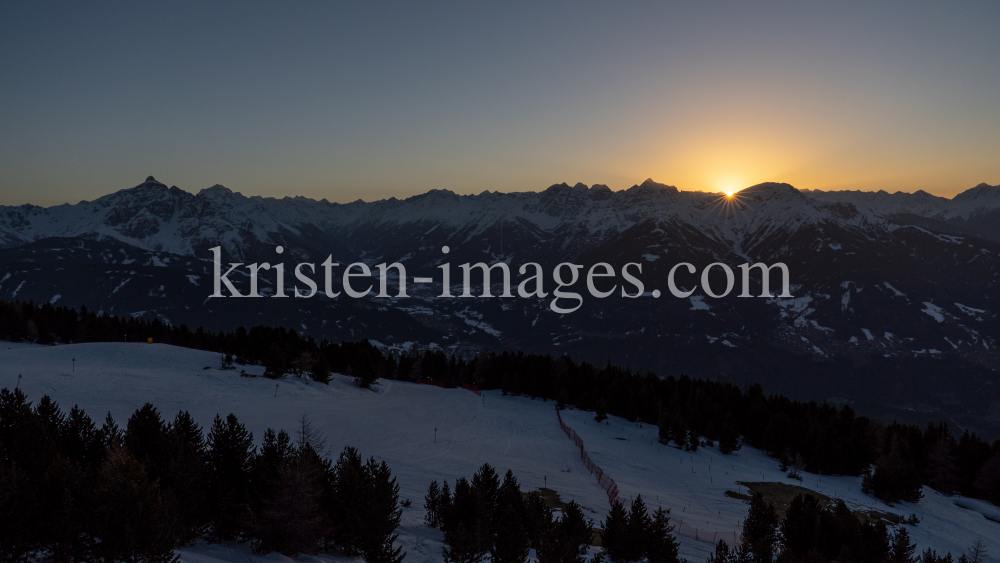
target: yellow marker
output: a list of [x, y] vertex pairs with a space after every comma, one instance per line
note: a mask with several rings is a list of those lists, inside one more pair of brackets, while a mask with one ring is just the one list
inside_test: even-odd
[[153, 342], [153, 337], [152, 339], [151, 337], [147, 339], [148, 344], [152, 344]]

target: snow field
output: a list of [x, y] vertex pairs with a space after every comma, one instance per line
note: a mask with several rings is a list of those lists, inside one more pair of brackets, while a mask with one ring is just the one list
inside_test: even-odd
[[[398, 540], [408, 554], [407, 561], [441, 562], [442, 533], [424, 525], [423, 497], [430, 482], [469, 477], [484, 463], [491, 463], [501, 475], [510, 468], [526, 491], [548, 484], [565, 501], [576, 500], [596, 523], [603, 521], [609, 508], [606, 494], [580, 460], [578, 449], [558, 426], [553, 403], [489, 391], [480, 397], [470, 391], [380, 380], [376, 392], [355, 388], [347, 376], [334, 376], [329, 386], [294, 377], [278, 380], [239, 377], [239, 369], [261, 375], [261, 366], [238, 366], [237, 371], [219, 371], [219, 354], [156, 344], [97, 343], [59, 346], [42, 346], [0, 342], [0, 387], [14, 388], [21, 373], [20, 387], [34, 403], [47, 393], [66, 411], [79, 404], [98, 425], [109, 411], [122, 428], [134, 410], [150, 401], [169, 422], [179, 410], [188, 410], [206, 432], [216, 414], [234, 413], [252, 433], [258, 446], [266, 428], [284, 429], [293, 434], [304, 414], [326, 439], [327, 453], [334, 458], [347, 444], [357, 447], [362, 456], [387, 461], [400, 485], [400, 498], [412, 500], [412, 508], [404, 509]], [[920, 518], [919, 526], [907, 526], [920, 551], [928, 547], [957, 555], [981, 536], [1000, 550], [1000, 508], [972, 499], [942, 496], [927, 488], [922, 502], [890, 507], [860, 492], [861, 478], [820, 476], [804, 473], [802, 482], [786, 478], [773, 458], [748, 446], [726, 457], [715, 448], [702, 448], [693, 453], [658, 444], [656, 426], [638, 425], [613, 416], [605, 423], [595, 423], [592, 413], [566, 409], [562, 419], [580, 435], [592, 460], [615, 480], [624, 503], [640, 493], [648, 506], [670, 508], [673, 523], [733, 536], [748, 511], [744, 502], [724, 496], [725, 490], [740, 490], [737, 481], [776, 481], [799, 485], [845, 501], [852, 508], [868, 507]], [[246, 546], [199, 545], [177, 551], [183, 562], [206, 563], [286, 559], [281, 555], [253, 556]], [[681, 557], [704, 562], [713, 546], [680, 535]], [[339, 558], [324, 556], [297, 559], [332, 561]]]

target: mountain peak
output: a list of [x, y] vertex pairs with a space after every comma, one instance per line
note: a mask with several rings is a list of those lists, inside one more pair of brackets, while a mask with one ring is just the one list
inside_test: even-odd
[[800, 191], [789, 184], [776, 182], [765, 182], [740, 190], [737, 194], [744, 196], [756, 196], [768, 199], [777, 196], [786, 196], [801, 195]]
[[156, 186], [161, 186], [166, 187], [165, 185], [158, 181], [151, 175], [146, 178], [144, 182], [140, 184], [136, 187], [151, 185]]
[[640, 184], [632, 187], [633, 189], [661, 191], [678, 193], [677, 187], [656, 182], [652, 178], [648, 178]]
[[198, 195], [200, 196], [202, 195], [214, 197], [218, 197], [233, 194], [232, 190], [231, 190], [220, 184], [216, 184], [208, 188], [201, 190]]
[[980, 184], [955, 196], [953, 201], [969, 201], [990, 198], [1000, 198], [1000, 185], [994, 186], [984, 183], [980, 183]]

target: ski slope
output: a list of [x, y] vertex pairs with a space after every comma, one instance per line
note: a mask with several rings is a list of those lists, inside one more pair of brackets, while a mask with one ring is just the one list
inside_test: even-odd
[[[522, 397], [505, 397], [495, 390], [481, 396], [465, 390], [380, 380], [376, 391], [357, 389], [346, 376], [334, 376], [329, 386], [294, 377], [277, 380], [241, 377], [235, 371], [220, 371], [218, 354], [156, 344], [110, 343], [46, 346], [0, 342], [0, 388], [19, 386], [33, 403], [48, 393], [65, 411], [77, 404], [99, 423], [108, 411], [123, 428], [133, 410], [150, 401], [168, 421], [180, 410], [188, 410], [206, 430], [216, 414], [235, 413], [259, 441], [268, 427], [293, 432], [304, 414], [323, 435], [331, 457], [348, 444], [358, 448], [362, 456], [386, 461], [399, 481], [401, 498], [414, 501], [404, 512], [398, 538], [410, 562], [442, 562], [442, 533], [423, 524], [423, 497], [430, 482], [470, 477], [482, 463], [491, 463], [501, 474], [511, 468], [525, 491], [547, 485], [565, 501], [576, 500], [597, 524], [605, 518], [609, 506], [605, 492], [580, 461], [579, 450], [558, 426], [553, 403]], [[803, 486], [846, 501], [852, 507], [869, 507], [921, 519], [919, 526], [907, 526], [920, 551], [928, 547], [958, 555], [981, 536], [1000, 550], [1000, 525], [983, 514], [1000, 521], [1000, 508], [968, 498], [942, 496], [927, 488], [922, 502], [890, 507], [860, 492], [861, 478], [820, 476], [804, 473], [802, 483], [787, 478], [764, 452], [747, 447], [726, 457], [711, 447], [691, 453], [660, 445], [656, 439], [657, 429], [612, 417], [605, 423], [595, 423], [592, 413], [566, 409], [563, 420], [581, 436], [593, 461], [616, 481], [623, 501], [641, 494], [649, 507], [671, 508], [672, 521], [732, 537], [747, 513], [747, 504], [724, 495], [726, 490], [739, 490], [736, 481], [779, 481]], [[285, 557], [252, 555], [246, 546], [200, 544], [177, 552], [183, 562], [198, 563], [274, 561]], [[680, 535], [681, 555], [691, 561], [705, 561], [712, 545]], [[246, 366], [247, 373], [263, 373], [262, 366]], [[302, 557], [298, 559], [334, 561], [337, 557]]]

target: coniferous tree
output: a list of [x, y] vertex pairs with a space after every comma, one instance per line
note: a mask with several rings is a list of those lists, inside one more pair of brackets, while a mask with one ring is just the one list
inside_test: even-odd
[[424, 521], [428, 525], [435, 528], [439, 528], [441, 524], [440, 519], [441, 491], [436, 480], [433, 480], [429, 486], [425, 499], [424, 507], [426, 512]]
[[146, 403], [140, 408], [136, 410], [128, 420], [124, 434], [124, 445], [135, 460], [142, 464], [149, 478], [160, 483], [162, 488], [166, 483], [167, 471], [171, 461], [171, 453], [168, 441], [167, 428], [158, 411], [152, 404]]
[[524, 563], [528, 556], [530, 547], [530, 541], [526, 526], [526, 511], [518, 483], [512, 472], [508, 470], [497, 494], [497, 505], [494, 519], [495, 523], [491, 559], [495, 563]]
[[385, 461], [378, 463], [371, 457], [364, 467], [364, 489], [361, 496], [356, 499], [361, 505], [362, 520], [361, 527], [362, 532], [358, 548], [367, 563], [400, 563], [405, 556], [401, 548], [393, 548], [393, 543], [398, 535], [394, 532], [399, 525], [402, 511], [399, 506], [398, 497], [399, 487]]
[[738, 560], [735, 552], [731, 550], [725, 540], [720, 539], [715, 546], [715, 552], [710, 555], [706, 562], [707, 563], [743, 563]]
[[179, 411], [167, 432], [170, 452], [169, 469], [169, 483], [177, 500], [175, 507], [177, 519], [179, 541], [182, 545], [192, 543], [205, 532], [209, 521], [210, 509], [207, 499], [208, 495], [208, 459], [202, 430], [187, 411]]
[[894, 535], [893, 535], [889, 558], [887, 563], [914, 563], [917, 559], [915, 556], [916, 545], [910, 542], [910, 538], [907, 530], [904, 526], [900, 526]]
[[80, 465], [83, 469], [97, 468], [103, 460], [104, 450], [100, 433], [91, 419], [80, 407], [74, 406], [66, 420], [64, 444], [64, 454], [71, 462]]
[[357, 555], [364, 531], [362, 527], [363, 517], [361, 505], [365, 488], [365, 475], [360, 456], [354, 447], [345, 447], [335, 464], [334, 479], [327, 509], [330, 519], [333, 523], [332, 540], [335, 547], [348, 555]]
[[475, 514], [478, 521], [476, 526], [480, 543], [479, 550], [484, 554], [492, 550], [494, 531], [494, 518], [496, 510], [498, 492], [500, 485], [499, 477], [493, 467], [485, 463], [473, 476], [471, 483], [472, 492], [476, 500], [476, 507]]
[[331, 378], [329, 364], [324, 354], [317, 354], [317, 355], [315, 360], [311, 367], [312, 379], [320, 383], [328, 384]]
[[625, 528], [625, 547], [620, 556], [620, 561], [625, 562], [639, 561], [647, 552], [651, 520], [648, 514], [648, 510], [640, 495], [637, 495], [631, 504]]
[[255, 454], [252, 435], [231, 412], [224, 421], [217, 415], [208, 436], [209, 462], [210, 469], [209, 486], [211, 509], [212, 534], [215, 539], [222, 541], [230, 541], [239, 539], [247, 532], [250, 499], [249, 494], [249, 483], [251, 464]]
[[610, 560], [614, 563], [624, 563], [629, 561], [628, 531], [629, 517], [622, 502], [616, 499], [613, 503], [603, 525], [602, 545]]
[[646, 556], [648, 563], [677, 563], [679, 545], [676, 539], [672, 534], [674, 528], [670, 523], [669, 512], [659, 508], [654, 513], [650, 527], [647, 545]]
[[918, 560], [921, 563], [952, 563], [953, 559], [950, 553], [939, 557], [936, 551], [929, 548], [923, 552]]
[[774, 559], [777, 536], [778, 518], [773, 506], [765, 500], [761, 493], [754, 493], [751, 499], [748, 514], [743, 524], [741, 543], [753, 563], [770, 563]]
[[483, 544], [479, 528], [480, 520], [477, 514], [478, 506], [478, 500], [472, 488], [465, 478], [459, 478], [456, 482], [451, 504], [445, 516], [444, 541], [443, 555], [446, 563], [480, 563], [485, 558], [485, 552], [481, 550]]
[[1000, 505], [1000, 451], [987, 462], [982, 467], [974, 483], [975, 490], [985, 499], [995, 504]]
[[604, 398], [599, 398], [596, 403], [595, 408], [595, 422], [602, 422], [608, 418], [608, 411], [607, 404]]
[[100, 435], [102, 443], [104, 447], [116, 447], [122, 445], [124, 436], [119, 427], [114, 420], [110, 412], [108, 412], [104, 422], [100, 430]]
[[525, 527], [528, 535], [530, 547], [537, 551], [543, 548], [544, 541], [552, 526], [553, 518], [553, 510], [549, 508], [544, 499], [538, 492], [532, 491], [525, 496], [524, 503], [524, 517]]
[[101, 540], [93, 546], [94, 559], [102, 561], [143, 561], [157, 563], [166, 563], [174, 560], [173, 549], [176, 543], [173, 519], [163, 504], [157, 484], [150, 482], [142, 466], [123, 448], [111, 448], [101, 468], [96, 493], [97, 504], [94, 508], [91, 525], [95, 536]]

